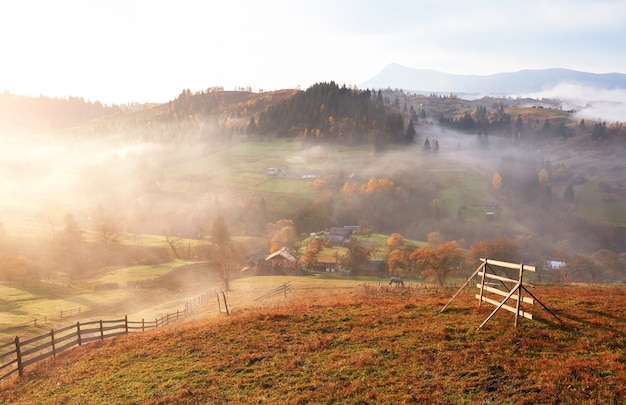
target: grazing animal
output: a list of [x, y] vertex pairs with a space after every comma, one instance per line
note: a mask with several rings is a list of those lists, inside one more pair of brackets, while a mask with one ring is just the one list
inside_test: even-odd
[[396, 284], [396, 286], [400, 286], [405, 287], [403, 280], [399, 277], [392, 277], [390, 280], [389, 285]]

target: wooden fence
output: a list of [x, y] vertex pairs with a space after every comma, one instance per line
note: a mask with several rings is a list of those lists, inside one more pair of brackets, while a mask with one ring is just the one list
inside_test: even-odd
[[[479, 307], [484, 302], [497, 306], [478, 328], [482, 328], [501, 308], [515, 314], [515, 319], [514, 323], [517, 327], [519, 316], [532, 320], [533, 316], [530, 312], [523, 310], [521, 304], [524, 303], [531, 305], [536, 301], [560, 321], [561, 320], [530, 292], [527, 287], [535, 288], [534, 286], [524, 281], [524, 272], [535, 272], [535, 267], [523, 264], [516, 264], [484, 258], [480, 258], [481, 264], [478, 268], [467, 280], [463, 285], [441, 310], [442, 313], [463, 289], [468, 285], [475, 276], [481, 276], [480, 283], [475, 284], [480, 292], [474, 296], [479, 300]], [[518, 277], [519, 278], [515, 279], [496, 274], [494, 268], [511, 269], [517, 271]], [[508, 305], [509, 300], [514, 300], [514, 306]], [[490, 298], [486, 293], [492, 294]], [[528, 296], [523, 296], [524, 291]]]
[[[77, 315], [83, 313], [84, 309], [80, 307], [62, 310], [54, 314], [48, 315], [28, 321], [24, 323], [6, 328], [3, 329], [3, 331], [29, 326], [31, 324], [37, 326], [38, 324], [47, 323], [52, 320], [56, 319], [60, 319]], [[120, 298], [115, 298], [107, 301], [103, 301], [94, 305], [91, 309], [100, 308], [111, 304], [120, 303], [124, 299], [128, 298], [128, 296]]]
[[191, 300], [186, 303], [184, 311], [178, 311], [160, 316], [153, 321], [130, 321], [127, 316], [119, 319], [94, 321], [72, 324], [29, 339], [21, 340], [17, 335], [14, 340], [0, 346], [0, 380], [7, 378], [15, 373], [23, 376], [24, 368], [42, 360], [53, 357], [66, 350], [97, 340], [101, 340], [135, 332], [140, 332], [165, 326], [183, 319], [190, 315], [193, 309], [198, 307], [214, 295], [218, 296], [221, 291], [213, 290]]
[[289, 286], [291, 282], [290, 280], [289, 282], [285, 283], [278, 287], [255, 299], [254, 301], [264, 301], [273, 297], [281, 295], [285, 297], [286, 299], [287, 293], [287, 292], [291, 292]]
[[46, 323], [50, 320], [63, 318], [66, 317], [70, 317], [81, 313], [82, 309], [80, 306], [76, 308], [72, 308], [67, 310], [61, 310], [61, 311], [51, 315], [47, 315], [40, 318], [36, 318], [31, 321], [26, 322], [22, 324], [11, 327], [12, 328], [16, 328], [23, 327], [27, 326], [31, 324], [37, 326], [38, 323]]

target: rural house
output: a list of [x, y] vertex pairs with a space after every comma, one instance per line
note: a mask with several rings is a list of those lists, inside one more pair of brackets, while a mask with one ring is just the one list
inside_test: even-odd
[[297, 271], [297, 260], [295, 256], [290, 252], [288, 248], [284, 247], [271, 254], [265, 258], [265, 262], [270, 262], [274, 274], [284, 274]]
[[348, 242], [350, 242], [353, 231], [351, 228], [347, 227], [339, 228], [341, 227], [331, 227], [329, 233], [329, 239], [332, 243], [341, 244]]

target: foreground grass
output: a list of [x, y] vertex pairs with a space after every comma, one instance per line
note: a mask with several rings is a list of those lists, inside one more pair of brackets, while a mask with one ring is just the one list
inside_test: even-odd
[[[292, 294], [255, 307], [249, 306], [260, 291], [252, 284], [234, 286], [233, 301], [241, 303], [230, 317], [207, 317], [169, 328], [95, 343], [63, 353], [57, 359], [31, 367], [22, 379], [15, 378], [0, 385], [0, 402], [20, 404], [41, 403], [160, 403], [261, 403], [284, 404], [309, 403], [560, 403], [623, 403], [626, 392], [626, 287], [541, 287], [534, 292], [565, 321], [561, 324], [537, 306], [532, 311], [542, 319], [535, 321], [522, 320], [519, 328], [512, 326], [512, 314], [499, 313], [481, 331], [475, 329], [493, 308], [477, 309], [472, 292], [463, 293], [446, 313], [438, 312], [452, 293], [441, 289], [416, 288], [408, 289], [377, 288], [377, 284], [302, 281], [294, 278]], [[260, 281], [264, 289], [277, 286], [264, 277]]]

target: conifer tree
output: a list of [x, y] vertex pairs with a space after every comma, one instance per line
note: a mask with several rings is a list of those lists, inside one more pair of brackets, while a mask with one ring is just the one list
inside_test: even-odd
[[405, 137], [405, 141], [408, 145], [414, 142], [416, 136], [416, 132], [415, 127], [413, 121], [413, 119], [410, 119], [406, 133]]

